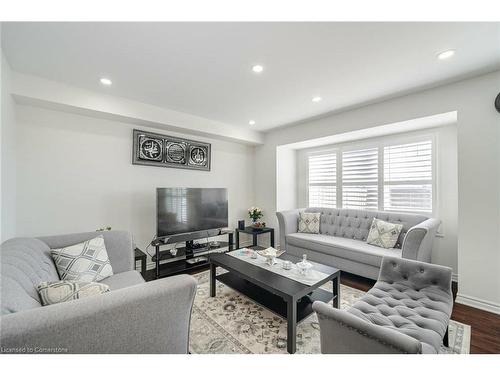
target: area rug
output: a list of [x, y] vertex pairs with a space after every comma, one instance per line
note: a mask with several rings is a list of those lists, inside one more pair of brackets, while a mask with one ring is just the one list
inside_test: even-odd
[[[198, 288], [192, 312], [190, 338], [190, 352], [194, 354], [286, 354], [286, 337], [287, 328], [285, 320], [241, 294], [218, 282], [216, 284], [217, 292], [214, 298], [209, 297], [209, 271], [194, 275], [198, 280]], [[308, 354], [320, 354], [319, 324], [314, 313], [297, 325], [297, 353]], [[450, 320], [449, 331], [449, 348], [442, 347], [442, 353], [468, 354], [470, 349], [470, 326]], [[346, 309], [362, 296], [364, 292], [341, 284], [341, 308]]]

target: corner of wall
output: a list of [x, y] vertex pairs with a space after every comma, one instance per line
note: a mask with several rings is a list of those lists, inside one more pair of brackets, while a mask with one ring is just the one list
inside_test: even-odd
[[16, 235], [15, 229], [16, 221], [16, 160], [15, 156], [16, 140], [15, 105], [11, 95], [11, 69], [2, 49], [1, 52], [1, 110], [0, 151], [1, 158], [0, 167], [0, 186], [0, 204], [1, 208], [0, 231], [0, 242]]

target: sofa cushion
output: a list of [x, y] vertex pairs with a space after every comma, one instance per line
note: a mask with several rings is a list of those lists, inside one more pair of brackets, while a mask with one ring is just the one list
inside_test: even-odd
[[321, 213], [311, 213], [299, 212], [298, 229], [298, 233], [309, 233], [318, 234], [320, 229], [320, 219]]
[[[113, 269], [113, 273], [118, 273], [128, 271], [135, 268], [133, 246], [130, 233], [124, 231], [112, 230], [108, 231], [100, 232], [104, 239], [105, 244], [109, 259]], [[47, 244], [48, 248], [55, 249], [66, 247], [86, 241], [94, 238], [100, 233], [92, 232], [78, 233], [58, 235], [39, 237], [40, 240]]]
[[45, 243], [37, 239], [31, 238], [15, 238], [6, 241], [0, 247], [1, 278], [0, 289], [1, 313], [4, 314], [13, 313], [42, 306], [41, 305], [38, 292], [36, 287], [43, 281], [58, 281], [59, 277], [50, 254], [50, 249]]
[[320, 234], [294, 233], [286, 235], [286, 243], [295, 246], [339, 257], [374, 266], [379, 267], [383, 256], [401, 257], [401, 249], [386, 249], [371, 245], [364, 242], [353, 239]]
[[421, 289], [416, 289], [409, 283], [403, 283], [378, 281], [371, 290], [353, 305], [348, 311], [362, 319], [377, 325], [397, 330], [410, 336], [431, 347], [435, 354], [439, 351], [442, 339], [446, 331], [453, 304], [452, 296], [437, 285], [430, 285]]
[[109, 291], [109, 286], [105, 284], [93, 282], [78, 282], [61, 280], [63, 281], [49, 282], [42, 282], [37, 288], [41, 301], [44, 306], [88, 297], [105, 293]]
[[66, 247], [50, 250], [57, 268], [59, 275], [62, 280], [68, 280], [86, 282], [90, 282], [99, 281], [109, 276], [113, 275], [113, 270], [107, 253], [103, 236], [99, 235], [92, 239]]
[[120, 289], [139, 284], [146, 282], [138, 271], [132, 270], [134, 271], [130, 271], [119, 273], [120, 274], [115, 274], [100, 281], [102, 283], [108, 285], [111, 291]]
[[373, 245], [389, 249], [390, 248], [394, 248], [398, 239], [400, 233], [402, 229], [402, 225], [388, 222], [374, 218], [367, 238], [367, 243]]

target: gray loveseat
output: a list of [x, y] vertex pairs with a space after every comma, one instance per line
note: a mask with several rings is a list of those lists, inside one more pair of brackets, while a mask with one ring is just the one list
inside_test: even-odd
[[423, 354], [434, 354], [440, 352], [442, 341], [447, 346], [448, 325], [453, 306], [453, 299], [451, 287], [452, 268], [405, 259], [386, 257], [383, 260], [378, 280], [372, 289], [347, 310], [336, 309], [322, 302], [314, 302], [313, 307], [318, 316], [320, 327], [322, 353], [341, 354], [353, 353], [364, 354], [396, 354], [400, 353]]
[[12, 352], [115, 353], [188, 353], [190, 316], [196, 289], [196, 279], [187, 275], [176, 276], [146, 283], [140, 274], [134, 270], [134, 260], [131, 236], [125, 231], [102, 232], [114, 274], [100, 282], [109, 285], [111, 291], [101, 295], [42, 307], [35, 287], [44, 281], [58, 281], [59, 277], [50, 254], [50, 249], [64, 247], [85, 241], [100, 234], [95, 232], [36, 238], [15, 238], [2, 243], [0, 250], [1, 272], [1, 297], [0, 344], [3, 353]]
[[[336, 267], [344, 271], [377, 280], [381, 262], [384, 256], [398, 257], [426, 262], [430, 262], [434, 238], [440, 221], [422, 215], [348, 209], [314, 208], [308, 208], [277, 212], [279, 227], [280, 249], [299, 257], [306, 253], [311, 260]], [[373, 218], [404, 225], [399, 238], [395, 249], [387, 249], [368, 244], [366, 241]], [[321, 213], [320, 226], [320, 234], [298, 233], [298, 220], [300, 211]]]

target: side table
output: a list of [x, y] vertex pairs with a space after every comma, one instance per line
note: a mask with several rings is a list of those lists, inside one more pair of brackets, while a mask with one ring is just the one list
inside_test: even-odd
[[240, 249], [239, 236], [240, 233], [244, 233], [252, 235], [253, 243], [252, 247], [258, 246], [257, 241], [257, 237], [262, 234], [269, 233], [270, 237], [271, 247], [275, 247], [274, 238], [274, 228], [267, 227], [259, 228], [255, 228], [251, 226], [248, 226], [243, 229], [239, 229], [237, 228], [235, 229], [235, 233], [236, 249]]
[[146, 254], [136, 247], [134, 250], [134, 265], [136, 261], [141, 261], [141, 273], [144, 278], [146, 271]]

